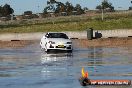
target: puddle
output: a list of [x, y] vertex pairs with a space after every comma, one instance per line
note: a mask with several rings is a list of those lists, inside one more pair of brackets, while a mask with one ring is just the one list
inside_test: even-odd
[[[81, 75], [81, 67], [84, 67], [89, 73], [90, 79], [128, 79], [132, 80], [132, 59], [131, 61], [132, 53], [132, 47], [122, 47], [106, 48], [102, 47], [94, 48], [95, 47], [87, 48], [82, 48], [74, 47], [73, 53], [53, 53], [47, 54], [39, 49], [39, 44], [35, 45], [37, 44], [31, 46], [23, 48], [11, 49], [12, 48], [6, 49], [0, 49], [0, 87], [3, 88], [53, 88], [51, 87], [58, 88], [84, 88], [79, 84], [78, 79]], [[107, 88], [131, 88], [131, 86], [107, 86]], [[88, 86], [90, 87], [85, 87], [88, 88], [106, 88], [106, 86]]]

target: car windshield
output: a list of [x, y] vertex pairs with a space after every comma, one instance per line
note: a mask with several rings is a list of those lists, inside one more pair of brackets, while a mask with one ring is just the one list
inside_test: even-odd
[[61, 38], [68, 39], [68, 36], [66, 34], [62, 33], [49, 33], [47, 36], [47, 38]]

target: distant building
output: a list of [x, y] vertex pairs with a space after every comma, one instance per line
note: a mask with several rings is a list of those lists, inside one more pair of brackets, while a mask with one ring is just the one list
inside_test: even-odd
[[68, 15], [67, 12], [60, 12], [60, 16], [67, 16]]
[[72, 11], [72, 15], [77, 15], [77, 11]]
[[11, 20], [11, 15], [7, 15], [9, 16], [4, 16], [0, 17], [0, 21], [7, 21]]

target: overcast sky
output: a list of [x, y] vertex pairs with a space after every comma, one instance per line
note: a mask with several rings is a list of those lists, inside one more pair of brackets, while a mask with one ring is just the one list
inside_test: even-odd
[[[3, 5], [7, 3], [8, 4], [13, 8], [15, 12], [13, 13], [16, 15], [21, 14], [25, 11], [33, 11], [33, 13], [41, 13], [43, 10], [45, 6], [46, 8], [47, 2], [47, 0], [0, 0], [0, 5]], [[104, 0], [55, 0], [58, 1], [65, 3], [67, 1], [68, 1], [74, 5], [75, 6], [77, 4], [79, 4], [83, 7], [88, 7], [90, 9], [95, 9], [96, 6], [100, 4], [102, 4], [100, 3]], [[131, 5], [132, 7], [131, 1], [132, 0], [107, 0], [112, 3], [112, 4], [115, 8], [116, 9], [120, 9], [127, 10]]]

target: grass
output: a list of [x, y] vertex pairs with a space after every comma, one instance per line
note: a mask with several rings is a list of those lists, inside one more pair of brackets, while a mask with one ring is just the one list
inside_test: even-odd
[[118, 14], [113, 13], [111, 14], [112, 13], [105, 14], [104, 21], [101, 20], [101, 16], [100, 14], [95, 16], [74, 16], [60, 17], [52, 18], [38, 19], [26, 20], [10, 22], [1, 23], [0, 26], [0, 33], [19, 32], [17, 33], [34, 32], [39, 32], [56, 31], [82, 31], [92, 27], [92, 28], [97, 30], [101, 30], [124, 29], [132, 29], [132, 12], [128, 13]]

